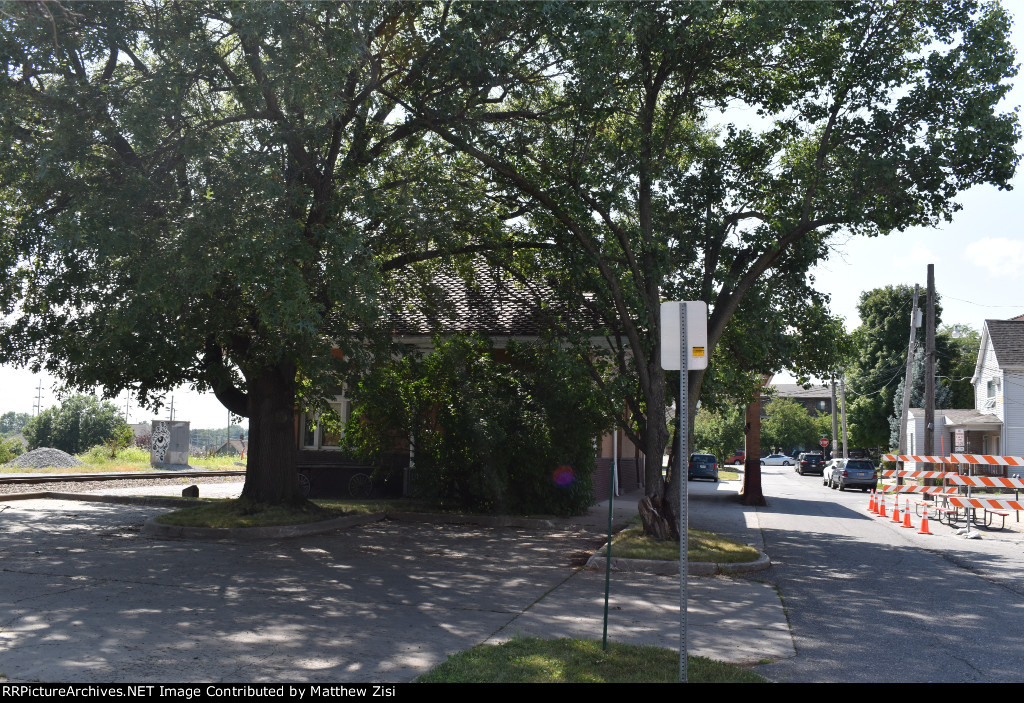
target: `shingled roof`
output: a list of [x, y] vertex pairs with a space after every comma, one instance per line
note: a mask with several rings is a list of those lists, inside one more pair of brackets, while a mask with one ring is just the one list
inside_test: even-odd
[[785, 398], [803, 399], [803, 400], [827, 398], [831, 399], [831, 390], [829, 386], [812, 385], [809, 389], [799, 384], [772, 384], [776, 397]]
[[[557, 319], [566, 317], [565, 311], [546, 302], [552, 298], [551, 288], [541, 283], [530, 283], [528, 287], [497, 268], [476, 266], [472, 281], [467, 281], [453, 269], [445, 267], [432, 275], [429, 281], [421, 287], [421, 299], [409, 302], [405, 308], [391, 314], [392, 328], [397, 336], [425, 336], [434, 334], [477, 333], [492, 336], [537, 336], [550, 329]], [[570, 315], [574, 324], [584, 323], [592, 330], [601, 326], [596, 316], [579, 309]]]
[[[937, 409], [934, 414], [946, 417], [946, 424], [955, 425], [990, 424], [996, 425], [1001, 424], [1000, 419], [994, 414], [975, 409]], [[923, 416], [925, 410], [921, 409], [914, 409], [914, 416]]]
[[992, 342], [998, 364], [1001, 368], [1016, 367], [1024, 367], [1024, 321], [1016, 319], [1012, 320], [985, 320], [989, 336]]

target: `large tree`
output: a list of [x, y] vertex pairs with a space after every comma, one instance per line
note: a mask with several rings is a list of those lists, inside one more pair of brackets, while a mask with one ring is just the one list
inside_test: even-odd
[[250, 418], [250, 447], [243, 498], [263, 503], [301, 502], [295, 468], [294, 414], [297, 402], [310, 405], [340, 385], [346, 364], [356, 359], [382, 316], [381, 273], [429, 257], [494, 247], [491, 204], [475, 183], [459, 180], [453, 159], [421, 157], [417, 135], [425, 125], [400, 104], [443, 93], [449, 112], [489, 99], [490, 70], [532, 47], [530, 33], [515, 6], [503, 4], [138, 2], [42, 2], [5, 4], [0, 14], [0, 184], [0, 312], [0, 361], [44, 367], [78, 389], [100, 384], [109, 395], [128, 388], [145, 404], [182, 382], [213, 391], [232, 413]]
[[94, 396], [76, 395], [62, 401], [60, 405], [49, 408], [34, 418], [22, 429], [29, 448], [51, 447], [73, 454], [79, 454], [95, 446], [104, 444], [116, 436], [130, 431], [122, 419], [118, 408], [109, 402], [102, 402]]
[[465, 114], [461, 125], [444, 124], [447, 112], [428, 101], [407, 104], [445, 143], [476, 159], [484, 175], [522, 199], [534, 231], [560, 245], [557, 251], [512, 262], [528, 272], [558, 271], [564, 294], [604, 315], [607, 336], [623, 375], [632, 381], [620, 422], [647, 456], [647, 493], [663, 492], [660, 458], [668, 440], [666, 378], [659, 359], [659, 305], [663, 299], [699, 299], [709, 303], [708, 339], [713, 369], [690, 374], [690, 414], [709, 375], [744, 376], [752, 388], [750, 372], [771, 371], [803, 352], [804, 369], [814, 368], [809, 350], [795, 347], [788, 332], [811, 330], [824, 302], [809, 286], [807, 268], [828, 255], [830, 236], [841, 231], [870, 237], [914, 226], [933, 226], [954, 216], [959, 192], [981, 182], [1008, 188], [1017, 160], [1018, 123], [1015, 113], [996, 110], [1015, 71], [1007, 14], [998, 4], [960, 3], [599, 3], [571, 6], [571, 15], [548, 31], [549, 52], [520, 55], [521, 74], [547, 70], [551, 83], [528, 90], [496, 74], [490, 92], [495, 101]]
[[[913, 286], [897, 285], [863, 291], [857, 308], [862, 324], [852, 333], [852, 346], [849, 359], [847, 393], [850, 446], [868, 448], [894, 446], [889, 444], [890, 419], [901, 410], [901, 400], [896, 400], [897, 389], [904, 382], [910, 333], [910, 320], [913, 307]], [[949, 332], [936, 335], [937, 369], [958, 352], [952, 344], [953, 337]], [[925, 341], [925, 330], [923, 326], [916, 333], [916, 350], [923, 352]], [[923, 312], [927, 305], [926, 288], [921, 285], [917, 308]], [[941, 296], [937, 296], [935, 309], [936, 325], [942, 318]]]

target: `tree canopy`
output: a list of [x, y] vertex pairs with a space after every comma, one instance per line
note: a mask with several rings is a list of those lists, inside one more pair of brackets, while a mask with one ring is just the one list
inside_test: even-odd
[[73, 454], [79, 454], [95, 446], [107, 443], [111, 438], [123, 436], [126, 432], [130, 437], [131, 431], [124, 422], [117, 407], [108, 402], [102, 402], [94, 396], [76, 395], [64, 400], [60, 405], [49, 408], [31, 420], [22, 430], [30, 448], [51, 447]]
[[[180, 383], [213, 390], [229, 411], [249, 418], [251, 442], [244, 497], [267, 502], [301, 501], [294, 465], [293, 411], [300, 390], [309, 405], [333, 390], [382, 322], [382, 273], [423, 258], [488, 246], [489, 203], [447, 177], [453, 165], [444, 159], [419, 159], [416, 136], [424, 127], [400, 106], [415, 94], [442, 98], [450, 109], [488, 99], [484, 57], [514, 56], [532, 45], [531, 31], [512, 5], [357, 3], [160, 3], [139, 1], [120, 3], [41, 2], [6, 6], [0, 18], [0, 140], [6, 156], [0, 167], [0, 267], [0, 309], [4, 315], [0, 360], [45, 368], [79, 389], [101, 384], [110, 395], [127, 388], [144, 403]], [[436, 219], [425, 216], [432, 191], [437, 197]]]
[[[542, 270], [560, 272], [564, 295], [599, 311], [623, 375], [632, 380], [621, 421], [648, 457], [648, 492], [661, 486], [660, 457], [667, 441], [665, 376], [659, 364], [659, 303], [664, 299], [705, 300], [709, 306], [710, 370], [692, 374], [688, 404], [692, 413], [706, 377], [754, 390], [753, 372], [772, 371], [789, 362], [803, 371], [828, 368], [839, 350], [799, 344], [803, 329], [836, 329], [806, 273], [813, 263], [828, 256], [830, 237], [839, 231], [870, 236], [948, 221], [959, 208], [956, 195], [979, 182], [1007, 188], [1017, 162], [1018, 118], [997, 108], [1015, 71], [1007, 14], [999, 5], [970, 2], [889, 4], [845, 3], [598, 3], [572, 6], [563, 22], [548, 29], [549, 52], [521, 55], [522, 74], [535, 75], [542, 69], [557, 78], [542, 89], [517, 89], [514, 82], [496, 75], [490, 92], [502, 99], [466, 112], [460, 125], [431, 125], [444, 142], [477, 160], [482, 174], [521, 199], [532, 229], [560, 247], [518, 259], [526, 277]], [[427, 120], [444, 116], [425, 103], [407, 107]], [[842, 335], [822, 334], [827, 343]]]
[[122, 3], [41, 2], [6, 6], [0, 21], [0, 141], [7, 156], [0, 168], [1, 360], [47, 367], [74, 386], [132, 390], [144, 400], [181, 382], [214, 390], [230, 411], [250, 417], [251, 440], [245, 498], [275, 502], [297, 500], [293, 412], [298, 396], [323, 397], [386, 329], [381, 312], [388, 304], [381, 274], [434, 257], [485, 251], [525, 278], [548, 277], [559, 297], [599, 312], [626, 394], [621, 422], [648, 457], [648, 491], [660, 490], [660, 458], [667, 441], [665, 377], [658, 360], [662, 298], [708, 301], [712, 368], [691, 378], [691, 412], [704, 383], [751, 389], [750, 374], [793, 363], [806, 372], [831, 366], [830, 350], [798, 345], [800, 328], [830, 324], [824, 297], [814, 291], [806, 270], [826, 255], [835, 232], [876, 235], [952, 218], [961, 191], [981, 182], [1007, 187], [1016, 165], [1017, 117], [996, 109], [1015, 71], [1007, 13], [997, 4], [939, 3], [164, 3], [139, 1]]
[[[885, 287], [862, 292], [858, 309], [862, 323], [852, 335], [847, 389], [850, 445], [857, 447], [895, 447], [898, 442], [898, 421], [894, 419], [900, 415], [910, 333], [909, 328], [913, 299], [913, 288], [905, 285]], [[937, 295], [935, 308], [936, 326], [936, 408], [973, 408], [974, 391], [971, 382], [981, 337], [978, 332], [965, 325], [941, 326], [941, 296]], [[912, 407], [921, 407], [925, 378], [925, 365], [917, 356], [924, 356], [925, 330], [922, 326], [916, 334], [916, 353], [912, 371], [913, 375]], [[927, 307], [923, 287], [917, 303], [921, 311]]]
[[5, 437], [20, 433], [22, 429], [33, 417], [27, 413], [19, 413], [14, 411], [10, 411], [0, 416], [0, 436]]

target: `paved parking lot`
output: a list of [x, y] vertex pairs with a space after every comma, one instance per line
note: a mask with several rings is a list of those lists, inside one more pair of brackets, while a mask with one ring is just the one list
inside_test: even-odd
[[[583, 528], [540, 530], [383, 522], [332, 534], [266, 542], [161, 540], [142, 534], [142, 522], [167, 508], [77, 501], [29, 500], [0, 502], [0, 572], [0, 672], [17, 681], [117, 682], [406, 682], [461, 649], [522, 634], [601, 638], [604, 573], [580, 572], [573, 566], [601, 537]], [[690, 651], [739, 662], [792, 654], [792, 643], [777, 596], [769, 586], [740, 579], [694, 579], [691, 588]], [[678, 643], [678, 579], [634, 574], [613, 576], [610, 640], [675, 647]], [[746, 625], [752, 616], [764, 624], [753, 628]]]

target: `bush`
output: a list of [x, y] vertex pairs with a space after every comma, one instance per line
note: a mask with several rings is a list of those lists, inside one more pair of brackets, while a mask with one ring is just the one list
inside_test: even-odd
[[417, 496], [442, 506], [486, 513], [547, 514], [577, 514], [586, 510], [592, 499], [591, 475], [594, 467], [594, 441], [610, 424], [600, 397], [581, 362], [556, 344], [512, 345], [505, 353], [508, 363], [498, 362], [497, 353], [488, 339], [458, 336], [435, 342], [435, 350], [422, 358], [407, 356], [363, 378], [354, 394], [354, 411], [346, 430], [346, 442], [364, 456], [378, 456], [404, 437], [413, 436], [415, 452], [414, 489]]
[[114, 464], [134, 465], [139, 464], [148, 465], [150, 460], [149, 451], [134, 447], [127, 447], [119, 449], [114, 457], [110, 455], [110, 447], [106, 444], [92, 446], [88, 451], [78, 455], [79, 459], [90, 465], [99, 467]]
[[0, 440], [0, 465], [5, 464], [24, 453], [24, 448], [20, 439], [14, 438]]
[[109, 402], [100, 402], [95, 396], [77, 395], [67, 399], [59, 406], [52, 407], [44, 411], [25, 425], [23, 432], [30, 449], [52, 447], [74, 455], [85, 451], [94, 445], [106, 443], [120, 428], [125, 426], [117, 408]]

